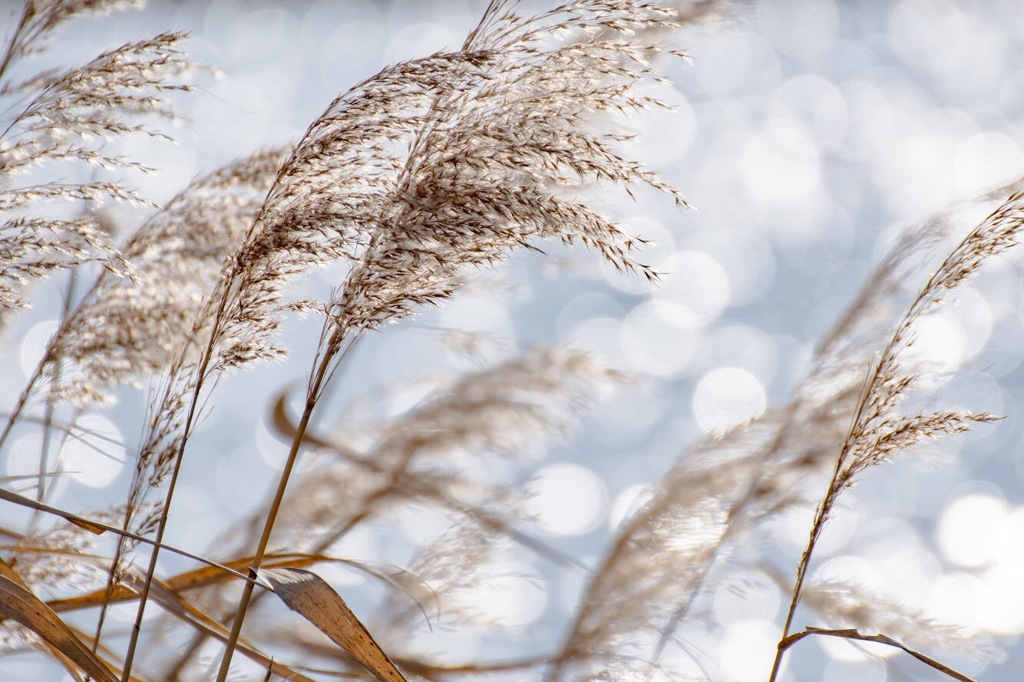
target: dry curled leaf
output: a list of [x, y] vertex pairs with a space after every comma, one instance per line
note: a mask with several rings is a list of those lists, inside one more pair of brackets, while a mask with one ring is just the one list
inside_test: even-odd
[[91, 677], [99, 682], [117, 682], [117, 678], [106, 664], [90, 650], [59, 617], [23, 584], [3, 571], [0, 575], [0, 616], [14, 620], [37, 634], [49, 645], [59, 651], [78, 666]]
[[306, 618], [333, 641], [342, 647], [382, 682], [406, 682], [405, 678], [338, 594], [328, 583], [312, 572], [290, 568], [259, 570], [259, 578], [270, 585], [274, 593], [291, 609]]

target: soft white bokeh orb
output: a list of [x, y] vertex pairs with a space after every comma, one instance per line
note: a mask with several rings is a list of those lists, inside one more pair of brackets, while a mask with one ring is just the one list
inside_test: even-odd
[[911, 329], [914, 336], [912, 344], [905, 352], [904, 356], [912, 366], [921, 366], [923, 371], [927, 371], [929, 383], [940, 381], [945, 375], [954, 371], [960, 367], [966, 357], [967, 347], [964, 331], [955, 315], [945, 309], [937, 313], [926, 316], [918, 320]]
[[970, 630], [982, 630], [988, 627], [994, 603], [1002, 597], [993, 593], [990, 586], [977, 576], [966, 573], [954, 573], [942, 576], [933, 582], [926, 605], [927, 613], [938, 622], [955, 624]]
[[616, 495], [610, 506], [608, 524], [611, 529], [618, 529], [651, 499], [652, 494], [650, 485], [636, 484], [626, 488]]
[[61, 452], [61, 467], [66, 474], [78, 482], [91, 487], [102, 487], [111, 483], [120, 473], [125, 463], [126, 452], [120, 430], [114, 422], [101, 415], [87, 415], [78, 420], [76, 430], [65, 444]]
[[755, 618], [738, 621], [727, 627], [721, 641], [718, 662], [726, 679], [735, 682], [762, 682], [771, 670], [781, 632], [780, 628], [770, 620]]
[[[1024, 634], [1024, 569], [1024, 561], [1019, 560], [1001, 561], [984, 572], [981, 577], [991, 594], [996, 596], [992, 601], [984, 622], [985, 628], [998, 635], [1013, 637]], [[1015, 541], [1019, 544], [1022, 537], [1018, 535]]]
[[587, 533], [599, 524], [607, 512], [607, 492], [604, 482], [591, 470], [575, 464], [560, 463], [547, 466], [539, 470], [529, 485], [530, 498], [528, 502], [528, 509], [547, 533], [556, 536], [572, 536]]
[[758, 619], [773, 621], [779, 610], [782, 600], [782, 595], [777, 582], [762, 572], [754, 570], [736, 572], [726, 577], [714, 590], [712, 611], [718, 623], [725, 626], [745, 620]]
[[47, 347], [49, 340], [57, 328], [57, 323], [51, 320], [34, 324], [23, 336], [19, 348], [19, 364], [24, 376], [28, 377], [33, 374]]
[[[881, 535], [875, 538], [865, 553], [865, 557], [878, 575], [874, 590], [891, 599], [908, 603], [920, 603], [925, 600], [932, 580], [939, 576], [942, 571], [941, 563], [931, 551], [924, 546], [915, 532], [902, 533], [895, 527], [891, 536]], [[871, 537], [873, 530], [869, 527], [862, 530], [862, 536]]]
[[750, 371], [736, 367], [721, 367], [706, 373], [697, 384], [692, 401], [693, 414], [700, 428], [706, 433], [721, 432], [763, 414], [766, 408], [767, 400], [764, 384]]
[[937, 539], [940, 550], [946, 559], [964, 568], [975, 568], [990, 565], [999, 552], [1000, 531], [1009, 513], [1007, 503], [1001, 498], [986, 494], [968, 494], [948, 503], [941, 515], [937, 531]]
[[40, 454], [43, 440], [40, 435], [30, 434], [19, 437], [14, 440], [4, 458], [3, 464], [5, 475], [13, 478], [32, 475], [38, 472], [40, 463]]
[[625, 319], [621, 327], [620, 343], [630, 369], [658, 377], [672, 377], [683, 373], [689, 366], [697, 350], [699, 337], [690, 324], [692, 314], [686, 307], [670, 301], [652, 300], [637, 306]]
[[1024, 570], [1024, 544], [1021, 540], [1024, 536], [1024, 507], [1016, 507], [1005, 518], [996, 533], [995, 539], [997, 550], [997, 563], [1011, 563], [1021, 566]]
[[669, 258], [660, 266], [665, 273], [663, 283], [654, 290], [653, 295], [658, 299], [671, 302], [681, 308], [673, 317], [677, 323], [693, 327], [705, 326], [717, 319], [730, 301], [730, 291], [728, 275], [722, 265], [711, 256], [701, 251], [682, 250]]
[[471, 606], [472, 611], [482, 620], [504, 627], [521, 627], [532, 623], [542, 615], [548, 603], [548, 597], [544, 581], [535, 576], [527, 575], [501, 575], [489, 577], [478, 585], [461, 593], [460, 599]]

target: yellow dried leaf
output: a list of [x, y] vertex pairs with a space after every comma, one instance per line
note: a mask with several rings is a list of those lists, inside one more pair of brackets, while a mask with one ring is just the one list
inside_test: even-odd
[[26, 587], [6, 575], [0, 575], [0, 617], [16, 621], [37, 634], [46, 642], [72, 661], [91, 677], [100, 682], [117, 682], [117, 678], [105, 663], [90, 650], [59, 617]]
[[332, 640], [343, 648], [372, 673], [381, 682], [406, 682], [404, 677], [339, 595], [328, 583], [312, 572], [293, 568], [261, 569], [258, 573], [260, 579], [271, 586], [274, 593], [291, 609], [297, 612], [312, 623]]

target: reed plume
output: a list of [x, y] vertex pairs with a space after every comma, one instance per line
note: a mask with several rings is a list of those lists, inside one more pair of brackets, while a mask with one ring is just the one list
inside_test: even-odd
[[[685, 451], [623, 527], [591, 579], [572, 626], [548, 673], [548, 680], [564, 679], [576, 674], [604, 677], [648, 678], [667, 648], [683, 647], [683, 658], [695, 655], [673, 639], [683, 624], [706, 617], [699, 600], [726, 569], [718, 564], [762, 525], [789, 509], [808, 505], [807, 488], [834, 464], [834, 447], [849, 435], [851, 414], [860, 408], [864, 393], [864, 369], [877, 361], [874, 354], [892, 333], [887, 328], [917, 271], [934, 257], [957, 229], [965, 209], [1005, 201], [954, 252], [912, 304], [908, 317], [919, 318], [949, 290], [986, 260], [1009, 247], [1016, 231], [1019, 182], [942, 212], [904, 232], [821, 342], [811, 369], [788, 402], [721, 435], [708, 438]], [[840, 595], [852, 588], [833, 585], [831, 591], [816, 591], [814, 600], [826, 617], [912, 641], [953, 646], [962, 638], [951, 626], [933, 623], [934, 636], [920, 629], [929, 620], [915, 617], [913, 609], [884, 600], [861, 599], [859, 611]], [[875, 434], [884, 447], [872, 450], [872, 464], [927, 437], [960, 430], [972, 422], [992, 419], [985, 414], [942, 412], [885, 422], [888, 435]], [[899, 365], [904, 377], [929, 370], [902, 356]], [[909, 384], [905, 379], [887, 406], [891, 410]], [[909, 340], [905, 316], [899, 341], [902, 348]], [[886, 601], [888, 608], [878, 610], [869, 605]], [[850, 484], [854, 469], [843, 479]], [[654, 565], [649, 556], [662, 557]]]
[[[159, 208], [114, 176], [153, 169], [118, 149], [131, 136], [162, 138], [193, 67], [180, 51], [184, 33], [164, 33], [112, 49], [78, 67], [15, 78], [76, 17], [120, 9], [134, 2], [30, 0], [10, 27], [0, 66], [0, 95], [8, 105], [0, 145], [0, 325], [35, 298], [34, 283], [57, 272], [71, 272], [56, 328], [5, 420], [0, 450], [14, 461], [25, 446], [19, 435], [39, 426], [43, 453], [35, 470], [5, 479], [2, 503], [32, 510], [24, 529], [0, 526], [0, 643], [7, 652], [36, 648], [79, 680], [224, 679], [236, 674], [301, 681], [340, 675], [398, 681], [467, 679], [632, 680], [719, 674], [702, 646], [715, 636], [713, 591], [754, 574], [791, 597], [773, 678], [786, 651], [805, 636], [829, 636], [896, 647], [957, 680], [967, 677], [922, 652], [967, 651], [985, 646], [985, 635], [935, 620], [914, 605], [845, 581], [811, 579], [812, 556], [839, 501], [872, 468], [932, 440], [996, 419], [986, 412], [915, 406], [930, 369], [910, 354], [916, 326], [987, 263], [1015, 245], [1024, 205], [1020, 181], [969, 201], [989, 214], [946, 259], [935, 258], [964, 222], [959, 207], [945, 211], [904, 234], [822, 340], [790, 395], [760, 416], [690, 445], [609, 534], [607, 549], [597, 558], [575, 556], [569, 543], [544, 537], [531, 513], [530, 473], [546, 449], [575, 429], [579, 417], [628, 377], [588, 354], [561, 347], [503, 348], [472, 367], [403, 383], [403, 410], [359, 416], [348, 402], [327, 414], [328, 389], [344, 384], [338, 403], [373, 394], [357, 375], [364, 351], [386, 328], [444, 304], [476, 277], [519, 252], [583, 247], [617, 274], [655, 283], [660, 274], [641, 254], [645, 242], [596, 207], [609, 188], [635, 200], [658, 194], [685, 208], [682, 194], [630, 156], [629, 118], [664, 106], [655, 94], [678, 27], [715, 15], [725, 3], [570, 0], [545, 11], [518, 0], [491, 0], [460, 46], [390, 65], [336, 96], [295, 143], [254, 153], [200, 175]], [[289, 449], [271, 493], [229, 523], [205, 553], [172, 544], [167, 530], [184, 510], [175, 493], [184, 462], [213, 466], [198, 424], [219, 419], [217, 403], [228, 374], [295, 354], [282, 330], [300, 315], [320, 326], [305, 348], [313, 356], [303, 389], [268, 387], [269, 428]], [[125, 495], [87, 513], [57, 508], [50, 483], [63, 473], [46, 455], [82, 440], [112, 456], [124, 443], [105, 443], [83, 417], [140, 388], [149, 397]], [[551, 590], [551, 614], [569, 600], [553, 593], [562, 580], [584, 586], [559, 631], [544, 630], [532, 643], [468, 657], [424, 637], [429, 626], [449, 637], [508, 638], [525, 634], [480, 596], [508, 581]], [[400, 566], [352, 555], [345, 544], [357, 534], [383, 533], [408, 515], [430, 516], [433, 537], [395, 540]], [[767, 539], [780, 516], [804, 511], [815, 518], [795, 576]], [[338, 568], [368, 575], [384, 595], [371, 611], [360, 588], [340, 596], [324, 578]], [[147, 214], [125, 237], [100, 211], [109, 202], [131, 203]], [[321, 295], [299, 288], [316, 269], [328, 273], [334, 288]], [[792, 631], [801, 604], [828, 626]], [[135, 611], [130, 635], [111, 613]], [[934, 260], [943, 260], [923, 288], [914, 283]], [[199, 563], [182, 568], [169, 554]]]
[[[2, 94], [15, 113], [4, 121], [0, 139], [0, 174], [6, 186], [0, 192], [0, 263], [0, 321], [6, 321], [14, 309], [24, 305], [23, 291], [31, 282], [60, 270], [95, 261], [109, 269], [125, 272], [125, 264], [100, 224], [87, 212], [77, 219], [40, 211], [53, 202], [93, 205], [104, 200], [146, 205], [146, 201], [117, 180], [63, 181], [39, 173], [58, 163], [76, 162], [107, 170], [147, 170], [141, 162], [113, 153], [106, 143], [133, 134], [166, 137], [153, 124], [152, 120], [174, 120], [170, 95], [190, 89], [184, 80], [193, 67], [178, 48], [184, 34], [164, 33], [110, 50], [76, 69], [45, 71], [20, 82], [10, 83], [9, 67], [44, 48], [49, 38], [61, 25], [80, 14], [115, 10], [129, 2], [58, 2], [26, 2], [20, 21], [9, 38], [0, 67]], [[41, 181], [18, 185], [14, 178], [25, 175]]]

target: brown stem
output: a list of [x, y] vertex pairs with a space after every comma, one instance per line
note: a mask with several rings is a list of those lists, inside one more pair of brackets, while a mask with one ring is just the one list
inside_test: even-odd
[[781, 645], [788, 638], [797, 606], [800, 600], [803, 585], [815, 547], [840, 490], [839, 483], [855, 433], [861, 423], [868, 399], [880, 378], [880, 373], [885, 357], [894, 351], [897, 336], [894, 335], [881, 359], [868, 371], [858, 402], [856, 412], [840, 451], [825, 496], [817, 508], [809, 539], [797, 569], [797, 577], [792, 594], [783, 631], [768, 682], [775, 682], [780, 671], [782, 658], [786, 648]]
[[[55, 400], [49, 398], [45, 403], [42, 427], [43, 431], [40, 449], [37, 484], [36, 500], [41, 502], [45, 501], [47, 494], [46, 486], [49, 466], [49, 454], [51, 447], [51, 431], [55, 410]], [[63, 294], [60, 325], [58, 332], [66, 326], [67, 322], [73, 311], [73, 299], [77, 281], [76, 270], [72, 269], [69, 274], [67, 286]], [[58, 359], [54, 359], [53, 376], [50, 385], [51, 391], [60, 384], [62, 362]], [[51, 355], [49, 342], [44, 357], [37, 366], [37, 373], [44, 368]], [[30, 522], [30, 528], [34, 526], [36, 519], [35, 514]], [[74, 425], [76, 418], [72, 418], [70, 425]], [[34, 374], [34, 380], [40, 375]], [[61, 448], [66, 440], [66, 433]], [[77, 414], [81, 415], [81, 408]]]
[[23, 37], [23, 32], [32, 16], [29, 3], [26, 4], [18, 25], [13, 34], [2, 59], [0, 62], [0, 79], [4, 76], [8, 67], [12, 61], [16, 50], [18, 49], [20, 41]]
[[14, 408], [9, 415], [3, 429], [0, 433], [0, 448], [4, 445], [9, 435], [15, 424], [20, 418], [41, 376], [46, 363], [48, 362], [48, 358], [44, 357], [36, 367], [33, 374], [29, 379], [26, 385], [23, 389]]
[[[218, 674], [217, 682], [226, 682], [233, 653], [236, 647], [247, 609], [253, 593], [255, 583], [262, 560], [268, 546], [271, 534], [284, 497], [285, 491], [299, 454], [305, 433], [322, 388], [329, 373], [335, 354], [330, 349], [335, 346], [329, 342], [309, 386], [305, 406], [296, 430], [288, 456], [281, 473], [276, 493], [267, 514], [262, 534], [249, 571], [249, 580], [244, 586]], [[340, 337], [340, 331], [335, 331], [333, 340]]]
[[[867, 635], [861, 633], [855, 629], [828, 629], [813, 627], [808, 627], [803, 631], [783, 638], [779, 643], [778, 648], [779, 652], [784, 651], [803, 638], [814, 635], [827, 636], [842, 638], [859, 641], [871, 642], [894, 647], [900, 649], [929, 666], [960, 682], [974, 682], [973, 679], [928, 656], [913, 649], [883, 634]], [[775, 673], [773, 669], [773, 678]]]
[[[141, 625], [146, 605], [156, 570], [156, 566], [160, 548], [169, 518], [170, 508], [185, 450], [199, 407], [200, 396], [204, 385], [204, 379], [213, 357], [218, 332], [227, 304], [228, 292], [221, 297], [214, 319], [209, 341], [196, 371], [196, 382], [191, 395], [189, 407], [182, 430], [182, 436], [176, 452], [174, 464], [161, 514], [159, 520], [155, 540], [142, 590], [122, 673], [122, 682], [131, 682], [131, 668], [141, 629]], [[187, 351], [187, 346], [182, 352], [182, 359]], [[194, 327], [193, 336], [198, 331]]]

